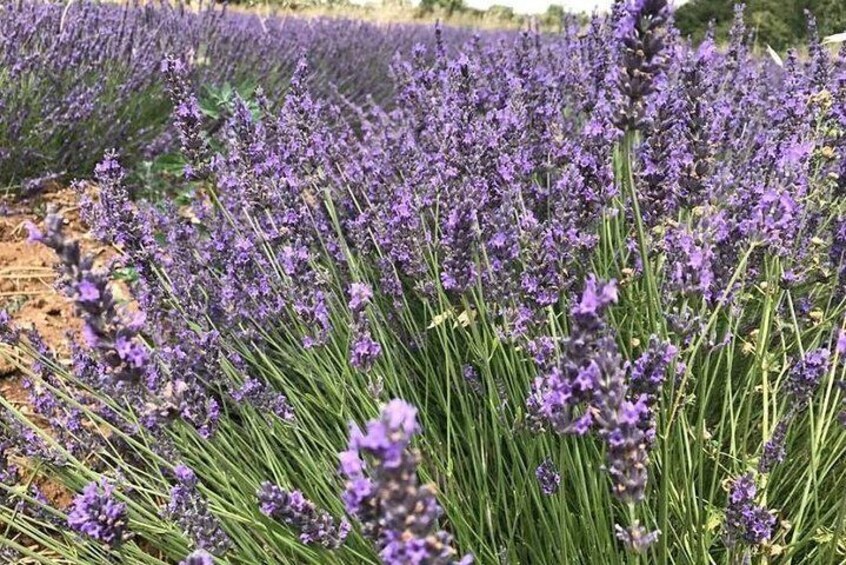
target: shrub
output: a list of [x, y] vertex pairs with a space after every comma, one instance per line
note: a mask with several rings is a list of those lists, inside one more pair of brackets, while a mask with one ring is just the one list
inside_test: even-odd
[[[159, 65], [167, 53], [192, 61], [193, 80], [211, 89], [235, 86], [238, 91], [249, 91], [258, 81], [273, 104], [284, 95], [289, 77], [303, 53], [310, 63], [309, 85], [318, 95], [356, 106], [370, 103], [389, 104], [391, 99], [390, 81], [382, 78], [394, 54], [432, 36], [423, 25], [379, 25], [344, 20], [261, 17], [244, 13], [231, 13], [211, 5], [196, 12], [181, 4], [154, 3], [102, 4], [88, 0], [63, 4], [8, 0], [0, 3], [0, 168], [0, 184], [38, 187], [44, 179], [65, 178], [88, 174], [106, 150], [120, 145], [127, 164], [155, 156], [171, 147], [172, 131], [165, 128], [170, 107], [163, 90]], [[447, 44], [462, 42], [471, 32], [446, 27], [440, 35]], [[495, 41], [497, 33], [487, 35]]]
[[129, 201], [114, 154], [95, 170], [100, 198], [83, 204], [95, 234], [123, 250], [121, 262], [138, 272], [134, 293], [144, 321], [118, 309], [101, 272], [64, 237], [57, 217], [32, 235], [61, 253], [64, 287], [84, 320], [88, 345], [75, 347], [70, 366], [39, 347], [37, 338], [7, 329], [5, 338], [32, 360], [33, 404], [50, 427], [42, 430], [4, 401], [8, 454], [26, 454], [26, 464], [119, 511], [120, 547], [102, 546], [103, 536], [68, 531], [65, 511], [39, 502], [19, 486], [6, 486], [0, 517], [11, 533], [3, 544], [31, 556], [22, 535], [77, 563], [157, 563], [219, 555], [224, 563], [466, 563], [471, 553], [480, 563], [733, 562], [780, 555], [801, 563], [835, 562], [843, 538], [844, 434], [840, 423], [844, 338], [843, 63], [813, 44], [807, 60], [789, 55], [782, 66], [750, 56], [741, 19], [726, 51], [686, 44], [670, 27], [665, 1], [644, 0], [592, 20], [587, 34], [572, 24], [552, 43], [524, 33], [511, 44], [483, 45], [473, 40], [455, 54], [421, 48], [394, 64], [396, 106], [362, 112], [352, 125], [332, 104], [309, 93], [302, 63], [280, 108], [238, 98], [217, 135], [197, 127], [187, 65], [173, 57], [164, 65], [196, 195], [189, 214]]

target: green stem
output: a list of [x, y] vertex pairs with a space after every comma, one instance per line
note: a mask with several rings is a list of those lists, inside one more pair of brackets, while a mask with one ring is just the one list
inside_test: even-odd
[[636, 131], [628, 131], [623, 140], [621, 150], [622, 180], [628, 197], [630, 201], [635, 224], [638, 246], [646, 285], [648, 306], [647, 311], [651, 328], [663, 337], [666, 337], [666, 333], [660, 298], [656, 281], [650, 264], [646, 232], [637, 195], [637, 189], [635, 184], [633, 163], [634, 159], [634, 144], [636, 136]]

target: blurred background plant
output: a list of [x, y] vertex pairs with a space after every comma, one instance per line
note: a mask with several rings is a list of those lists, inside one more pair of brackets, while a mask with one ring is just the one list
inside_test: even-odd
[[[354, 105], [390, 104], [392, 83], [385, 73], [394, 54], [433, 37], [428, 28], [410, 25], [375, 24], [334, 19], [279, 18], [227, 11], [212, 5], [194, 10], [180, 4], [131, 3], [123, 5], [101, 4], [90, 1], [63, 3], [4, 1], [0, 9], [0, 185], [34, 192], [49, 179], [67, 180], [90, 172], [105, 150], [119, 146], [130, 166], [172, 151], [173, 131], [167, 127], [170, 105], [161, 87], [159, 65], [167, 52], [190, 58], [194, 81], [205, 86], [203, 101], [213, 105], [212, 95], [225, 89], [246, 91], [259, 80], [272, 101], [282, 96], [299, 57], [305, 55], [310, 65], [309, 85], [318, 95]], [[441, 35], [446, 45], [461, 43], [472, 35], [470, 30], [446, 28]], [[490, 33], [487, 40], [496, 41], [498, 33]]]

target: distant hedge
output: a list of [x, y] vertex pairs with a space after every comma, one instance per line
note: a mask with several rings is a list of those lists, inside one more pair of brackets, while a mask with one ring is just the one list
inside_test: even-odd
[[[780, 49], [807, 40], [807, 24], [806, 11], [816, 17], [819, 33], [823, 36], [846, 31], [846, 3], [841, 0], [750, 0], [746, 4], [745, 16], [748, 27], [755, 35], [758, 43]], [[727, 35], [733, 18], [735, 1], [731, 0], [693, 0], [677, 8], [676, 17], [677, 26], [682, 33], [696, 39], [701, 39], [705, 34], [710, 22], [714, 22], [718, 37], [724, 39]]]

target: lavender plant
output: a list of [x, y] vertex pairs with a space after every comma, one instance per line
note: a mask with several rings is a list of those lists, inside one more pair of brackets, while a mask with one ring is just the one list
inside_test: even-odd
[[[59, 525], [32, 511], [17, 515], [10, 500], [31, 497], [5, 479], [0, 516], [9, 550], [40, 556], [25, 540], [87, 563], [109, 563], [119, 556], [134, 563], [205, 562], [352, 563], [489, 563], [732, 563], [747, 560], [837, 564], [846, 532], [846, 440], [841, 422], [845, 307], [842, 290], [842, 113], [846, 62], [813, 44], [807, 58], [787, 53], [782, 66], [754, 54], [739, 10], [729, 46], [691, 45], [676, 33], [665, 1], [617, 2], [610, 15], [593, 17], [586, 29], [571, 21], [554, 37], [523, 33], [496, 43], [475, 37], [455, 50], [443, 32], [391, 62], [393, 103], [349, 111], [309, 85], [310, 62], [298, 62], [283, 100], [236, 98], [213, 133], [196, 116], [184, 52], [161, 57], [177, 110], [174, 120], [196, 187], [188, 214], [167, 203], [131, 202], [114, 153], [97, 168], [99, 193], [86, 202], [96, 234], [120, 249], [119, 263], [139, 274], [131, 290], [145, 321], [129, 324], [111, 304], [106, 273], [94, 272], [76, 246], [60, 237], [53, 216], [42, 239], [60, 253], [68, 292], [99, 339], [75, 347], [72, 365], [57, 360], [26, 332], [4, 330], [5, 355], [26, 373], [47, 414], [59, 414], [58, 422], [36, 422], [2, 398], [5, 459], [31, 474], [50, 476], [84, 498], [86, 484], [115, 484], [122, 544], [67, 533], [68, 509], [40, 503]], [[58, 427], [76, 409], [81, 427], [103, 430], [101, 440], [70, 449]], [[132, 360], [116, 342], [121, 334], [145, 349], [144, 378], [122, 378]]]
[[[226, 88], [249, 92], [259, 79], [272, 102], [281, 98], [299, 58], [304, 54], [313, 66], [307, 82], [322, 95], [350, 105], [391, 102], [391, 81], [370, 79], [383, 74], [394, 53], [432, 36], [423, 25], [380, 25], [333, 19], [301, 19], [230, 12], [209, 2], [197, 8], [181, 2], [127, 3], [120, 5], [88, 0], [67, 5], [37, 0], [18, 1], [4, 0], [0, 5], [0, 145], [0, 184], [18, 186], [25, 192], [37, 191], [50, 181], [89, 173], [105, 151], [119, 145], [124, 156], [138, 162], [174, 149], [175, 133], [166, 120], [170, 105], [158, 69], [168, 53], [190, 60], [193, 80], [213, 91]], [[443, 34], [452, 42], [462, 42], [471, 32], [451, 28]], [[491, 41], [501, 34], [490, 33]]]

